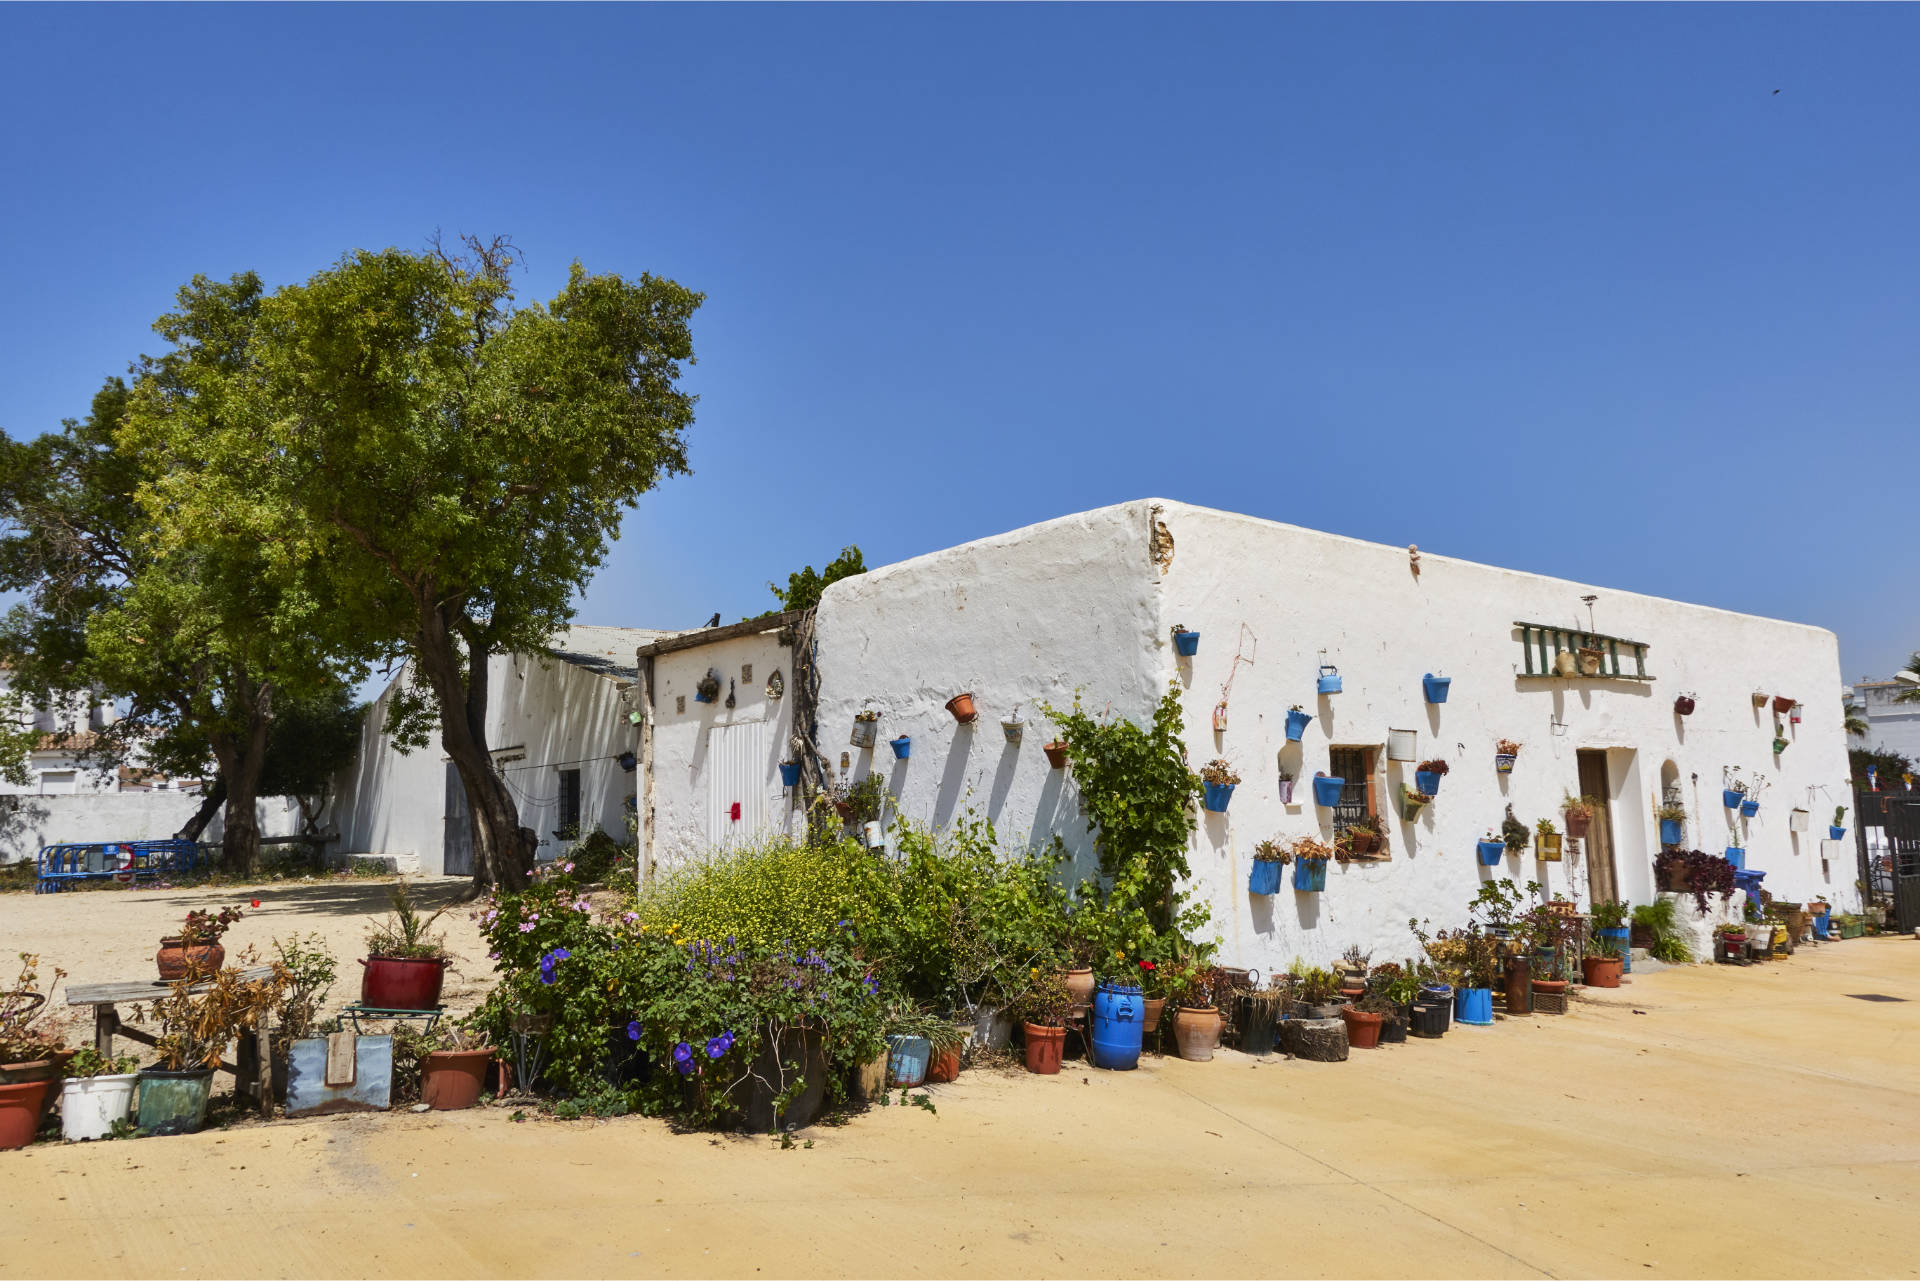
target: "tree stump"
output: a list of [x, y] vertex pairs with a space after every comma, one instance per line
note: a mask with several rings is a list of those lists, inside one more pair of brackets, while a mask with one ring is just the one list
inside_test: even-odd
[[1348, 1057], [1348, 1045], [1345, 1021], [1339, 1018], [1325, 1019], [1289, 1019], [1280, 1024], [1283, 1048], [1290, 1055], [1311, 1061], [1332, 1062], [1345, 1061]]

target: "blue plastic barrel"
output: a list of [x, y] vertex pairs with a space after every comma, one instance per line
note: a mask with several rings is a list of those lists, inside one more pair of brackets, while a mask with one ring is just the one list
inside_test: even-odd
[[1177, 652], [1181, 656], [1191, 657], [1196, 654], [1200, 637], [1200, 633], [1196, 631], [1181, 631], [1173, 634], [1173, 639]]
[[1288, 741], [1297, 742], [1301, 741], [1305, 729], [1312, 719], [1312, 715], [1300, 710], [1289, 710], [1286, 719], [1286, 736]]
[[1676, 846], [1682, 843], [1683, 837], [1683, 824], [1681, 820], [1669, 819], [1661, 819], [1659, 823], [1659, 833], [1660, 841], [1663, 845]]
[[931, 1045], [927, 1038], [914, 1036], [892, 1035], [887, 1037], [889, 1053], [887, 1070], [891, 1084], [897, 1087], [915, 1087], [924, 1083], [930, 1063]]
[[800, 778], [800, 765], [796, 762], [781, 762], [779, 767], [783, 786], [790, 787], [797, 785]]
[[1206, 810], [1212, 812], [1226, 812], [1235, 784], [1203, 783], [1204, 793], [1203, 803]]
[[1623, 963], [1623, 972], [1631, 972], [1630, 928], [1624, 926], [1619, 927], [1600, 927], [1597, 931], [1600, 937], [1613, 943]]
[[1484, 840], [1477, 843], [1477, 849], [1480, 864], [1484, 866], [1498, 866], [1505, 851], [1505, 842]]
[[1451, 680], [1447, 677], [1437, 677], [1429, 673], [1423, 676], [1423, 684], [1426, 701], [1431, 704], [1442, 704], [1447, 701]]
[[1324, 891], [1326, 880], [1326, 859], [1297, 859], [1294, 864], [1293, 887], [1296, 891], [1309, 892], [1319, 892]]
[[1102, 983], [1096, 991], [1091, 1012], [1090, 1058], [1096, 1067], [1111, 1070], [1129, 1070], [1137, 1067], [1143, 1044], [1144, 1002], [1141, 988]]
[[1442, 779], [1443, 775], [1436, 771], [1416, 771], [1415, 776], [1417, 789], [1422, 793], [1429, 796], [1436, 795]]
[[1454, 1018], [1456, 1022], [1468, 1025], [1491, 1025], [1493, 1021], [1492, 1012], [1492, 993], [1490, 988], [1468, 988], [1456, 990], [1454, 1000]]
[[1337, 806], [1340, 802], [1345, 782], [1343, 778], [1327, 776], [1317, 776], [1312, 780], [1316, 804], [1330, 808]]
[[1280, 889], [1282, 863], [1271, 860], [1254, 860], [1249, 875], [1249, 893], [1257, 895], [1273, 895]]
[[911, 745], [910, 736], [904, 735], [889, 741], [889, 745], [896, 759], [907, 759], [910, 755]]

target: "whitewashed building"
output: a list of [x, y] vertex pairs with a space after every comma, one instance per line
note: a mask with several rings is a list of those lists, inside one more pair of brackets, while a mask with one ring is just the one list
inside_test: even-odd
[[[522, 824], [538, 833], [538, 858], [550, 859], [577, 838], [598, 829], [625, 841], [636, 794], [639, 705], [632, 693], [635, 648], [666, 634], [647, 630], [582, 625], [566, 629], [543, 654], [497, 654], [489, 661], [490, 693], [486, 731], [495, 766], [516, 798]], [[354, 761], [336, 782], [333, 805], [325, 823], [340, 833], [327, 852], [334, 862], [371, 857], [412, 873], [466, 875], [472, 872], [471, 824], [459, 775], [432, 733], [428, 746], [402, 753], [386, 731], [387, 708], [412, 673], [404, 667], [366, 713]]]
[[[1853, 843], [1827, 840], [1833, 806], [1850, 803], [1836, 638], [1828, 631], [1373, 544], [1186, 504], [1145, 499], [1043, 523], [882, 568], [833, 584], [811, 618], [787, 616], [650, 642], [636, 653], [650, 721], [640, 752], [643, 867], [770, 830], [798, 831], [802, 819], [778, 766], [810, 738], [835, 780], [882, 775], [893, 813], [942, 827], [969, 810], [994, 821], [1002, 837], [1039, 845], [1059, 834], [1088, 870], [1093, 856], [1070, 770], [1051, 768], [1041, 748], [1053, 733], [1039, 705], [1071, 703], [1144, 723], [1170, 684], [1181, 691], [1191, 764], [1222, 756], [1243, 776], [1225, 813], [1201, 813], [1189, 858], [1229, 963], [1271, 970], [1297, 957], [1324, 963], [1355, 942], [1385, 957], [1410, 952], [1409, 917], [1456, 926], [1485, 878], [1535, 880], [1571, 898], [1651, 899], [1660, 802], [1685, 805], [1689, 848], [1739, 846], [1778, 898], [1857, 904]], [[1248, 894], [1252, 846], [1261, 839], [1325, 838], [1366, 811], [1384, 816], [1390, 859], [1329, 868], [1324, 893]], [[1565, 825], [1561, 802], [1568, 793], [1605, 801], [1589, 835], [1552, 863], [1528, 855], [1480, 867], [1475, 843], [1506, 814]], [[1408, 820], [1399, 806], [1417, 760], [1438, 757], [1452, 767], [1432, 802]], [[1751, 819], [1722, 808], [1722, 784], [1736, 769], [1761, 804]], [[1555, 675], [1558, 651], [1598, 650], [1599, 674]], [[1310, 780], [1319, 772], [1348, 779], [1337, 807], [1316, 805]], [[873, 748], [851, 746], [854, 716], [879, 713]], [[945, 704], [971, 692], [980, 718], [958, 725]], [[1298, 743], [1287, 740], [1285, 718], [1295, 704], [1313, 717]], [[1522, 744], [1511, 774], [1495, 772], [1495, 742]], [[1201, 634], [1191, 659], [1176, 654], [1175, 624]], [[1445, 703], [1426, 701], [1424, 675], [1451, 678]], [[1340, 693], [1317, 692], [1327, 668], [1340, 677]], [[887, 742], [905, 734], [910, 755], [896, 760]], [[713, 702], [698, 698], [701, 679], [718, 686]], [[1292, 802], [1282, 800], [1282, 772], [1294, 776]], [[1007, 718], [1024, 723], [1017, 741], [1001, 728]], [[818, 697], [801, 688], [812, 665]]]

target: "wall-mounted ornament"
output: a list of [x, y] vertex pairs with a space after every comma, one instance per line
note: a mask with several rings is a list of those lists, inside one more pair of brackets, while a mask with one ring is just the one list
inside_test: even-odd
[[770, 700], [777, 700], [783, 697], [784, 691], [784, 679], [780, 669], [775, 669], [768, 678], [765, 688], [765, 696]]

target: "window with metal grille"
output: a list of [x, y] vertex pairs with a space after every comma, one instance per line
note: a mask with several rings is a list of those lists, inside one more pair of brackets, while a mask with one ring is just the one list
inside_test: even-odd
[[1332, 809], [1333, 827], [1336, 834], [1372, 813], [1371, 794], [1369, 783], [1372, 750], [1367, 748], [1335, 747], [1330, 750], [1328, 773], [1344, 780], [1339, 803]]
[[578, 839], [581, 814], [581, 771], [577, 768], [558, 770], [559, 784], [557, 833], [561, 839]]

